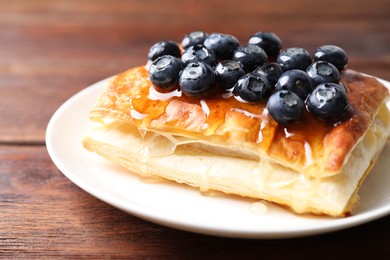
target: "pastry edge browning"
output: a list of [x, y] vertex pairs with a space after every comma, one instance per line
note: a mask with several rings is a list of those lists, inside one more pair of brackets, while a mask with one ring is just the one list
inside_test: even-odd
[[[352, 92], [348, 95], [351, 105], [351, 119], [338, 125], [328, 134], [324, 138], [324, 164], [323, 175], [315, 175], [311, 177], [326, 177], [328, 172], [331, 175], [338, 173], [347, 161], [354, 148], [366, 134], [368, 130], [374, 123], [374, 119], [386, 103], [390, 102], [389, 90], [373, 77], [365, 76], [357, 72], [349, 70], [350, 71], [342, 73], [342, 77], [341, 82], [346, 86], [354, 84], [353, 88], [347, 88], [347, 91]], [[384, 120], [389, 121], [388, 116]]]

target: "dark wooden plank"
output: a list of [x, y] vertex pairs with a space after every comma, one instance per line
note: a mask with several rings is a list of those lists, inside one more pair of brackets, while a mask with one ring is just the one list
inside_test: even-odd
[[252, 258], [257, 257], [277, 259], [281, 258], [294, 259], [301, 257], [339, 257], [343, 258], [347, 256], [351, 258], [387, 256], [390, 252], [390, 248], [386, 246], [390, 238], [390, 217], [385, 218], [354, 228], [330, 234], [304, 238], [280, 240], [247, 240], [223, 238], [194, 234], [176, 230], [150, 223], [127, 214], [96, 199], [77, 187], [61, 174], [51, 162], [45, 148], [40, 146], [0, 146], [0, 258], [33, 258], [54, 257], [75, 258], [79, 257], [102, 258], [156, 258], [160, 259], [185, 258]]
[[244, 1], [239, 4], [233, 1], [180, 2], [172, 1], [165, 1], [163, 7], [158, 0], [148, 1], [73, 1], [11, 1], [1, 0], [0, 5], [0, 108], [2, 114], [0, 121], [0, 141], [9, 143], [14, 141], [38, 143], [43, 142], [45, 129], [50, 116], [62, 102], [82, 88], [109, 75], [117, 73], [131, 67], [144, 64], [148, 48], [156, 41], [166, 39], [181, 40], [183, 34], [192, 30], [201, 29], [211, 32], [218, 31], [234, 34], [244, 43], [253, 32], [261, 30], [274, 31], [279, 34], [284, 43], [284, 47], [301, 46], [311, 51], [319, 45], [330, 43], [339, 44], [347, 50], [350, 56], [350, 67], [370, 74], [389, 79], [389, 49], [390, 41], [388, 31], [390, 20], [388, 14], [389, 2], [383, 0], [372, 3], [365, 1], [331, 1], [315, 2], [302, 0], [291, 3]]

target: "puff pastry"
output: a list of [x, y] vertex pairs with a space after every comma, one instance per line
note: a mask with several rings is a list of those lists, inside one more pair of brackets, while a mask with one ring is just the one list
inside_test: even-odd
[[144, 176], [157, 176], [196, 187], [202, 190], [212, 190], [270, 201], [286, 206], [298, 213], [310, 213], [334, 216], [347, 216], [358, 200], [357, 191], [374, 164], [390, 133], [390, 112], [387, 106], [389, 90], [375, 79], [350, 70], [342, 72], [340, 81], [346, 87], [351, 108], [347, 118], [337, 124], [318, 120], [307, 112], [299, 122], [285, 126], [279, 125], [268, 117], [264, 104], [253, 105], [237, 101], [234, 97], [222, 94], [215, 98], [199, 99], [184, 97], [178, 90], [168, 93], [159, 93], [155, 91], [148, 77], [147, 70], [143, 67], [136, 67], [116, 76], [106, 87], [89, 115], [91, 119], [98, 122], [98, 126], [89, 133], [82, 142], [85, 148], [119, 164], [137, 174]]

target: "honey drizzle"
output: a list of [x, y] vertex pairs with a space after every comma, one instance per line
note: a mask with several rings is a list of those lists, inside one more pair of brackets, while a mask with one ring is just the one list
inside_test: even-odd
[[[324, 137], [334, 126], [323, 121], [317, 119], [305, 112], [303, 118], [298, 122], [283, 126], [279, 125], [269, 117], [265, 102], [253, 104], [241, 102], [229, 92], [222, 92], [213, 93], [213, 96], [201, 99], [184, 96], [180, 90], [176, 89], [170, 92], [162, 93], [156, 91], [149, 80], [147, 71], [141, 67], [136, 72], [137, 74], [131, 79], [133, 86], [139, 89], [131, 92], [130, 116], [140, 125], [149, 126], [151, 122], [163, 118], [168, 120], [164, 122], [164, 126], [190, 135], [192, 131], [186, 128], [185, 122], [197, 108], [202, 111], [203, 117], [198, 119], [199, 123], [199, 127], [192, 132], [194, 136], [211, 135], [222, 142], [230, 137], [231, 132], [219, 132], [219, 127], [224, 124], [228, 124], [230, 120], [246, 121], [244, 123], [232, 124], [236, 127], [245, 126], [249, 126], [248, 129], [242, 128], [241, 131], [246, 133], [243, 141], [257, 145], [263, 150], [270, 154], [282, 153], [286, 149], [279, 149], [287, 145], [295, 149], [288, 149], [290, 154], [284, 155], [291, 160], [301, 161], [306, 166], [311, 164], [322, 152], [322, 141]], [[166, 108], [174, 101], [178, 101], [182, 104], [192, 104], [187, 107], [183, 106], [181, 111], [177, 111], [176, 117], [170, 118]]]

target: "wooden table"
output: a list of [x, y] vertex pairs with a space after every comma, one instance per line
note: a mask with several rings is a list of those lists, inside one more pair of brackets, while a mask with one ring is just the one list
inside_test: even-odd
[[153, 224], [123, 212], [95, 198], [79, 188], [65, 177], [54, 165], [48, 155], [45, 145], [45, 130], [51, 115], [65, 100], [92, 83], [131, 67], [145, 64], [148, 47], [162, 39], [181, 40], [184, 34], [193, 30], [217, 31], [234, 34], [244, 43], [255, 31], [274, 31], [282, 38], [284, 47], [300, 46], [312, 51], [319, 45], [331, 43], [339, 45], [346, 49], [349, 55], [349, 67], [390, 80], [390, 2], [386, 0], [334, 1], [318, 1], [304, 0], [284, 2], [280, 1], [193, 1], [153, 0], [149, 1], [101, 0], [90, 1], [44, 0], [0, 0], [0, 249], [0, 258], [51, 258], [55, 257], [74, 258], [84, 257], [99, 258], [216, 258], [263, 257], [268, 258], [329, 257], [346, 259], [367, 256], [383, 257], [390, 254], [390, 217], [385, 217], [367, 224], [334, 233], [303, 238], [280, 240], [244, 240], [208, 236], [184, 232]]

